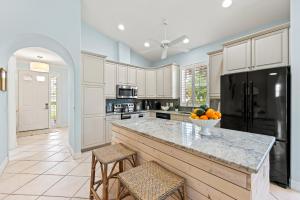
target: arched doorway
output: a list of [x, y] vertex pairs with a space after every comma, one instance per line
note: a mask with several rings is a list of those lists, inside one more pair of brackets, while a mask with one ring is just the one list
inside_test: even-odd
[[[51, 38], [43, 35], [35, 34], [27, 34], [29, 35], [24, 35], [18, 38], [8, 46], [8, 48], [4, 51], [6, 54], [8, 66], [8, 74], [13, 69], [8, 65], [12, 65], [10, 59], [14, 54], [17, 50], [30, 47], [37, 47], [47, 49], [55, 53], [61, 57], [64, 61], [68, 67], [69, 82], [68, 97], [68, 109], [69, 139], [69, 143], [72, 148], [70, 149], [74, 156], [79, 156], [74, 154], [74, 152], [79, 152], [73, 149], [80, 144], [80, 137], [75, 135], [75, 110], [74, 112], [75, 104], [75, 72], [74, 68], [75, 64], [72, 57], [68, 51], [59, 43]], [[16, 116], [12, 110], [15, 109], [15, 102], [11, 101], [8, 101], [8, 143], [10, 145], [14, 143], [16, 134], [14, 128], [16, 120]], [[14, 90], [8, 90], [8, 100], [13, 96]], [[77, 114], [80, 115], [80, 113]]]

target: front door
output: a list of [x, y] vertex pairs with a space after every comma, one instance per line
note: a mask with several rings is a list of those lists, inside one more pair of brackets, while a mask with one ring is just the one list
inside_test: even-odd
[[19, 90], [18, 94], [19, 101], [18, 106], [19, 104], [19, 118], [18, 123], [19, 121], [18, 131], [27, 131], [32, 130], [45, 129], [49, 128], [49, 109], [48, 111], [49, 103], [49, 77], [47, 73], [34, 72], [30, 71], [19, 71], [19, 82], [18, 86]]

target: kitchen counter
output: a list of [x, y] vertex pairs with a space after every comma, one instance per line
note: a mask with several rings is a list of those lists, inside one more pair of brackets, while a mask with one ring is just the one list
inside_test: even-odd
[[[137, 111], [133, 113], [141, 113], [152, 112], [157, 113], [155, 112], [166, 113], [173, 115], [176, 115], [189, 116], [189, 113], [181, 111], [175, 112], [177, 111], [171, 111], [155, 110], [140, 110], [142, 111]], [[110, 113], [106, 113], [106, 116], [115, 115], [119, 115], [122, 113], [112, 112]]]
[[211, 129], [212, 136], [205, 136], [198, 133], [201, 129], [201, 128], [190, 123], [164, 120], [152, 118], [145, 119], [139, 119], [113, 122], [113, 125], [137, 132], [145, 136], [161, 142], [167, 143], [194, 154], [202, 156], [221, 162], [223, 162], [236, 168], [242, 168], [252, 173], [257, 173], [275, 141], [274, 137], [248, 133], [226, 129], [216, 128]]
[[157, 161], [161, 165], [186, 179], [187, 197], [191, 199], [254, 200], [267, 200], [269, 196], [269, 152], [275, 140], [273, 137], [254, 134], [218, 128], [211, 128], [212, 135], [208, 136], [203, 135], [199, 132], [201, 128], [190, 123], [177, 121], [160, 119], [150, 117], [141, 119], [112, 121], [113, 143], [122, 143], [137, 152], [137, 160], [139, 164], [151, 160]]

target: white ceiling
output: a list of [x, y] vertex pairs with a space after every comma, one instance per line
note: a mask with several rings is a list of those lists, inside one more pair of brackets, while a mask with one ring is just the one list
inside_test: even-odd
[[[59, 65], [66, 65], [63, 59], [55, 53], [47, 49], [38, 47], [30, 47], [22, 49], [21, 49], [17, 51], [16, 52], [15, 54], [17, 59], [21, 59], [35, 61], [43, 62], [45, 63]], [[42, 59], [37, 58], [38, 56], [42, 56]]]
[[[233, 0], [233, 4], [230, 8], [224, 9], [221, 5], [223, 0], [83, 0], [82, 15], [83, 20], [100, 32], [105, 34], [114, 39], [124, 42], [136, 51], [152, 61], [156, 61], [160, 59], [160, 49], [156, 49], [153, 53], [145, 53], [146, 48], [143, 45], [145, 41], [151, 38], [158, 40], [162, 40], [162, 19], [165, 18], [169, 21], [168, 32], [168, 38], [172, 39], [185, 34], [191, 39], [188, 45], [180, 44], [184, 47], [193, 48], [213, 42], [229, 36], [250, 30], [254, 28], [280, 20], [289, 20], [289, 8], [290, 0]], [[119, 22], [125, 25], [126, 30], [122, 32], [117, 29]], [[173, 55], [179, 52], [174, 50], [168, 53]]]

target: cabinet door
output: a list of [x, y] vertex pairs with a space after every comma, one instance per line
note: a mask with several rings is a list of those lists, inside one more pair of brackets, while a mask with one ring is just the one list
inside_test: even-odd
[[146, 97], [146, 85], [145, 70], [143, 69], [137, 69], [137, 81], [138, 93], [138, 97]]
[[173, 86], [172, 68], [172, 66], [167, 66], [169, 67], [164, 67], [163, 69], [164, 73], [163, 71], [164, 77], [163, 76], [164, 83], [163, 87], [164, 89], [164, 97], [167, 98], [173, 98], [172, 90]]
[[146, 97], [153, 98], [157, 97], [156, 96], [156, 71], [152, 70], [147, 70], [146, 73]]
[[114, 63], [106, 62], [104, 70], [105, 89], [105, 97], [110, 98], [115, 98], [116, 96], [116, 81], [117, 69], [117, 65]]
[[217, 53], [219, 54], [210, 55], [209, 62], [209, 96], [215, 98], [219, 98], [220, 96], [220, 79], [222, 74], [223, 66], [223, 53]]
[[105, 114], [104, 92], [104, 88], [103, 87], [93, 86], [83, 86], [83, 103], [82, 101], [83, 114], [84, 116], [88, 115], [92, 116], [90, 115], [96, 116], [94, 115], [100, 116], [104, 116]]
[[105, 128], [104, 130], [105, 124], [105, 118], [103, 117], [85, 117], [83, 118], [82, 137], [82, 148], [87, 148], [100, 145], [105, 144]]
[[238, 72], [247, 71], [251, 68], [251, 40], [248, 40], [229, 45], [224, 47], [224, 65], [225, 73], [234, 73]]
[[86, 54], [82, 54], [82, 83], [87, 84], [94, 84], [98, 85], [100, 84], [104, 84], [104, 59], [100, 57]]
[[128, 82], [128, 67], [125, 65], [118, 65], [117, 76], [117, 84], [127, 84]]
[[156, 75], [157, 91], [156, 96], [162, 98], [160, 97], [164, 97], [164, 70], [165, 69], [161, 68], [157, 70], [156, 71]]
[[136, 85], [137, 74], [136, 69], [137, 68], [132, 67], [128, 67], [128, 84], [131, 85]]
[[111, 143], [112, 137], [112, 120], [106, 120], [105, 126], [106, 124], [105, 128], [106, 132], [105, 130], [105, 139], [106, 143]]
[[288, 53], [288, 29], [283, 29], [285, 30], [281, 30], [260, 36], [252, 39], [252, 66], [253, 66], [257, 68], [270, 68], [277, 67], [286, 66], [289, 64]]

